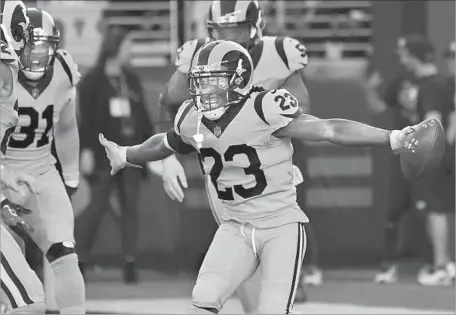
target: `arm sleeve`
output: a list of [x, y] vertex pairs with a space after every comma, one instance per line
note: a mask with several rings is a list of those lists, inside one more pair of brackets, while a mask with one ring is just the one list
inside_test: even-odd
[[[308, 58], [305, 46], [298, 40], [290, 37], [279, 37], [279, 41], [281, 41], [281, 45], [283, 45], [283, 50], [285, 53], [286, 59], [285, 57], [285, 62], [291, 73], [293, 73], [306, 67], [308, 63]], [[280, 56], [280, 45], [277, 49]], [[276, 46], [280, 44], [276, 42]]]
[[177, 53], [175, 63], [176, 69], [180, 72], [186, 74], [189, 72], [191, 65], [192, 59], [197, 47], [198, 41], [197, 39], [193, 40], [188, 41], [181, 46], [177, 51]]
[[165, 144], [168, 148], [169, 149], [176, 153], [185, 154], [183, 155], [188, 154], [196, 151], [195, 148], [191, 145], [185, 142], [183, 138], [172, 128], [166, 134], [165, 140]]
[[260, 118], [267, 124], [269, 125], [272, 133], [277, 130], [286, 126], [295, 118], [302, 114], [302, 110], [298, 105], [298, 100], [285, 89], [274, 90], [262, 92], [257, 95], [254, 102], [255, 109]]
[[71, 54], [65, 50], [61, 49], [60, 48], [57, 52], [56, 57], [62, 65], [62, 66], [64, 70], [67, 74], [69, 79], [72, 86], [76, 86], [79, 82], [81, 78], [81, 73], [80, 75], [79, 69]]
[[177, 153], [186, 154], [196, 151], [195, 147], [193, 147], [187, 139], [181, 134], [182, 126], [185, 122], [186, 117], [191, 109], [194, 105], [192, 100], [188, 100], [183, 102], [176, 115], [174, 120], [174, 124], [173, 128], [168, 131], [165, 138], [165, 143], [168, 148]]

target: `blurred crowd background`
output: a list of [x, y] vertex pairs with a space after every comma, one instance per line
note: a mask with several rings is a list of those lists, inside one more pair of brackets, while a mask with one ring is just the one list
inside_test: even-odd
[[[455, 1], [364, 1], [326, 1], [260, 1], [266, 15], [266, 35], [286, 35], [301, 39], [307, 49], [309, 60], [306, 77], [311, 99], [311, 113], [321, 117], [340, 117], [354, 119], [384, 127], [390, 126], [398, 113], [390, 108], [380, 109], [367, 92], [374, 87], [380, 91], [396, 75], [399, 66], [395, 53], [398, 37], [408, 34], [423, 34], [434, 44], [437, 65], [445, 72], [444, 53], [455, 36]], [[308, 145], [302, 157], [306, 162], [305, 182], [297, 188], [301, 191], [301, 204], [310, 217], [319, 247], [319, 263], [324, 268], [379, 265], [384, 248], [384, 224], [390, 190], [388, 178], [391, 160], [387, 149], [356, 148], [348, 149], [325, 145]], [[173, 63], [177, 48], [187, 40], [206, 35], [205, 18], [211, 1], [25, 1], [28, 6], [37, 6], [51, 13], [58, 24], [62, 36], [61, 46], [73, 55], [80, 68], [83, 78], [89, 69], [95, 65], [105, 42], [104, 38], [110, 26], [122, 26], [128, 31], [128, 59], [133, 69], [140, 77], [150, 123], [156, 130], [170, 127], [169, 122], [165, 121], [157, 102], [159, 94], [175, 69]], [[139, 177], [137, 186], [138, 214], [130, 214], [136, 223], [129, 226], [138, 234], [134, 256], [139, 267], [168, 272], [196, 272], [216, 228], [205, 194], [201, 173], [195, 155], [182, 159], [191, 187], [185, 191], [185, 199], [182, 204], [169, 200], [162, 187], [161, 179], [151, 174]], [[90, 253], [90, 263], [102, 267], [122, 265], [121, 234], [122, 213], [129, 216], [129, 210], [120, 199], [121, 194], [114, 187], [109, 193], [106, 210]], [[411, 201], [410, 210], [401, 222], [400, 239], [397, 250], [402, 260], [416, 260], [429, 244], [425, 233], [423, 213]], [[86, 175], [73, 201], [78, 218], [86, 215], [88, 205], [99, 196], [98, 192], [94, 193], [88, 183], [96, 171], [108, 172], [108, 159]], [[451, 232], [454, 249], [454, 225]], [[90, 109], [90, 102], [85, 107]]]

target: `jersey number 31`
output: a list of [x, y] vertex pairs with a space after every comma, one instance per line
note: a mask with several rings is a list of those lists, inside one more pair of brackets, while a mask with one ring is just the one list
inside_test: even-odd
[[[23, 140], [17, 140], [12, 137], [7, 145], [12, 148], [18, 148], [23, 149], [28, 147], [34, 142], [37, 130], [39, 126], [39, 112], [32, 107], [19, 107], [18, 112], [19, 116], [28, 116], [30, 120], [30, 124], [27, 126], [21, 126], [18, 133], [26, 135]], [[41, 137], [37, 142], [37, 148], [44, 146], [49, 144], [49, 137], [48, 135], [53, 126], [53, 119], [54, 109], [53, 105], [48, 105], [41, 115], [41, 118], [46, 121], [46, 126], [44, 131]]]

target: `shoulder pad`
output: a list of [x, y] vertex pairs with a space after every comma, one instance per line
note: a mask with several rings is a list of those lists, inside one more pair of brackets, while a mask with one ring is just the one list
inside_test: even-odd
[[191, 99], [187, 99], [189, 100], [184, 101], [180, 107], [179, 108], [174, 121], [174, 129], [176, 133], [176, 134], [180, 135], [181, 131], [181, 126], [183, 121], [190, 111], [195, 106], [193, 100]]
[[71, 54], [65, 50], [61, 49], [59, 49], [56, 53], [56, 59], [59, 61], [68, 77], [71, 85], [76, 86], [80, 80], [81, 76], [78, 67], [73, 58]]
[[207, 38], [201, 38], [199, 39], [189, 40], [182, 45], [177, 51], [175, 63], [177, 70], [185, 74], [189, 72], [191, 65], [193, 57], [198, 49], [210, 40]]
[[298, 105], [298, 100], [285, 89], [279, 89], [275, 90], [262, 92], [257, 95], [254, 101], [254, 108], [258, 115], [264, 122], [270, 126], [273, 131], [284, 127], [296, 117], [301, 115], [302, 111]]
[[276, 37], [275, 42], [275, 46], [278, 53], [281, 58], [287, 67], [292, 73], [303, 68], [307, 66], [308, 62], [308, 58], [305, 46], [298, 40], [290, 37]]

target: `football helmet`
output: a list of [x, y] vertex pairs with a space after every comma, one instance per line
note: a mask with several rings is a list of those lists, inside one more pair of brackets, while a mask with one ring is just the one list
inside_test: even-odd
[[33, 27], [27, 14], [25, 5], [20, 1], [12, 0], [14, 1], [1, 1], [1, 40], [7, 43], [16, 52], [17, 56], [21, 56], [24, 51], [27, 47], [33, 46], [33, 41], [32, 37]]
[[34, 44], [34, 47], [27, 46], [20, 58], [21, 64], [25, 67], [21, 70], [27, 78], [31, 80], [38, 80], [44, 75], [49, 66], [53, 64], [56, 52], [59, 46], [60, 35], [52, 17], [49, 13], [43, 10], [35, 8], [26, 9], [32, 25], [34, 25], [32, 36]]
[[193, 60], [191, 68], [188, 75], [190, 88], [189, 91], [192, 96], [197, 107], [207, 119], [216, 120], [220, 118], [225, 112], [228, 106], [243, 98], [250, 91], [252, 84], [252, 78], [253, 64], [250, 56], [245, 48], [235, 42], [218, 40], [220, 41], [212, 41], [204, 45], [197, 51]]
[[207, 22], [207, 27], [210, 38], [214, 40], [227, 40], [234, 41], [249, 49], [261, 38], [263, 29], [265, 24], [260, 6], [258, 1], [230, 0], [225, 0], [221, 1], [213, 1], [210, 7]]

